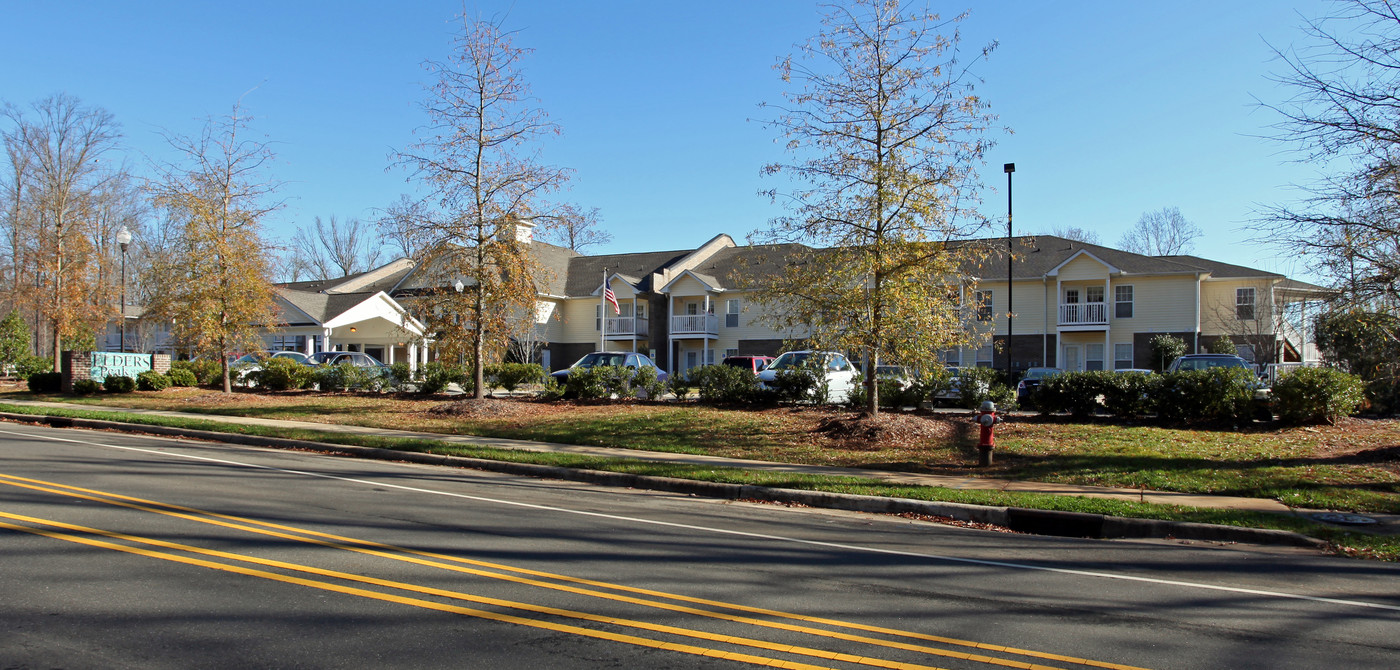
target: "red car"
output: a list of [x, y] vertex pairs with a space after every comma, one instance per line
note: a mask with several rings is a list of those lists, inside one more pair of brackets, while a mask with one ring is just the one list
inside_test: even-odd
[[767, 356], [731, 356], [723, 359], [722, 364], [729, 366], [742, 368], [756, 374], [766, 368], [775, 358]]

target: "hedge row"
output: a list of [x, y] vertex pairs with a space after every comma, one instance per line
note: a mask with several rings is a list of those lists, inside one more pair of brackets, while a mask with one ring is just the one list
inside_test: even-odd
[[1292, 423], [1331, 422], [1356, 412], [1363, 403], [1362, 384], [1355, 376], [1330, 368], [1301, 368], [1284, 375], [1270, 392], [1247, 370], [1232, 368], [1214, 368], [1161, 374], [1103, 371], [1065, 373], [1046, 378], [1037, 389], [1030, 402], [1043, 414], [1065, 412], [1080, 419], [1099, 411], [1127, 419], [1153, 414], [1166, 421], [1185, 423], [1241, 423], [1278, 414], [1283, 421]]

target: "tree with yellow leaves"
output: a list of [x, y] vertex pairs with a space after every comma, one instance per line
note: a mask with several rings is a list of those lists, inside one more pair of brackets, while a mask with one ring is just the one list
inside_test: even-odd
[[221, 359], [224, 392], [231, 392], [228, 354], [261, 347], [261, 335], [276, 319], [274, 289], [270, 280], [269, 248], [261, 235], [262, 220], [279, 205], [268, 201], [276, 186], [261, 174], [272, 155], [265, 143], [244, 137], [250, 120], [236, 105], [228, 117], [211, 119], [197, 137], [167, 136], [170, 145], [183, 157], [180, 162], [159, 167], [160, 179], [149, 184], [155, 204], [166, 214], [169, 244], [164, 254], [151, 260], [148, 280], [156, 287], [148, 313], [173, 320], [171, 335], [178, 346]]
[[537, 157], [539, 140], [559, 132], [535, 102], [519, 68], [525, 53], [497, 23], [465, 17], [450, 60], [427, 64], [437, 78], [423, 106], [429, 119], [421, 140], [397, 156], [400, 163], [410, 167], [431, 193], [432, 208], [418, 212], [408, 223], [413, 235], [427, 250], [417, 273], [415, 314], [428, 326], [441, 352], [467, 356], [474, 370], [475, 397], [484, 397], [484, 366], [502, 355], [524, 315], [533, 315], [542, 269], [530, 252], [526, 241], [517, 236], [517, 226], [533, 217], [542, 196], [566, 182], [566, 171], [540, 163]]
[[963, 328], [959, 307], [965, 287], [975, 282], [970, 261], [978, 251], [975, 245], [949, 243], [975, 234], [988, 224], [975, 210], [978, 182], [976, 170], [991, 142], [984, 136], [994, 118], [973, 87], [978, 81], [968, 68], [992, 51], [989, 45], [968, 63], [960, 59], [956, 26], [965, 16], [942, 21], [937, 15], [904, 11], [897, 0], [863, 0], [829, 8], [820, 33], [776, 66], [790, 86], [769, 125], [784, 134], [791, 161], [767, 166], [768, 175], [787, 177], [790, 187], [770, 191], [770, 196], [789, 211], [750, 238], [759, 243], [801, 243], [789, 250], [782, 272], [755, 278], [776, 328], [806, 330], [810, 345], [858, 353], [866, 359], [867, 414], [879, 416], [875, 367], [882, 359], [920, 368], [934, 365], [941, 350], [969, 343], [970, 333]]

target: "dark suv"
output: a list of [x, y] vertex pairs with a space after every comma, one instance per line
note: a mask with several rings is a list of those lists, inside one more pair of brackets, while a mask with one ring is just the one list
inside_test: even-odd
[[1188, 354], [1179, 357], [1172, 362], [1167, 371], [1168, 373], [1181, 371], [1202, 370], [1213, 368], [1233, 368], [1247, 370], [1253, 380], [1251, 386], [1254, 396], [1256, 418], [1267, 420], [1271, 419], [1271, 390], [1265, 382], [1260, 380], [1255, 367], [1240, 356], [1224, 354]]

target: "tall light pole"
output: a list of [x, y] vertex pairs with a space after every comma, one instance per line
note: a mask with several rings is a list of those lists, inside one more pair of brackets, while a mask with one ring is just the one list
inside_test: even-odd
[[126, 285], [126, 259], [128, 247], [132, 239], [132, 234], [124, 224], [116, 236], [121, 252], [121, 277], [120, 304], [118, 316], [118, 320], [120, 331], [120, 346], [121, 352], [126, 353], [125, 340], [125, 315], [126, 297], [125, 293]]
[[1012, 247], [1013, 243], [1012, 236], [1013, 232], [1012, 223], [1012, 175], [1015, 170], [1015, 163], [1006, 163], [1003, 168], [1007, 176], [1008, 215], [1007, 224], [1007, 278], [1008, 282], [1007, 295], [1007, 383], [1014, 388], [1013, 366], [1012, 357], [1013, 348], [1012, 343], [1013, 306], [1012, 301], [1012, 272], [1013, 262]]

